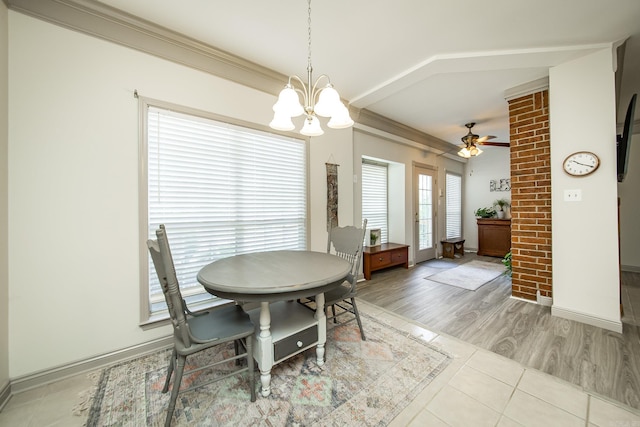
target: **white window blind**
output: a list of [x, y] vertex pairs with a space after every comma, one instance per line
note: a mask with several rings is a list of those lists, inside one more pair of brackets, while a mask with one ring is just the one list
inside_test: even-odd
[[363, 159], [362, 168], [362, 217], [368, 219], [367, 228], [372, 229], [381, 228], [381, 236], [380, 243], [388, 242], [388, 166], [385, 164], [374, 162]]
[[456, 174], [446, 173], [446, 215], [446, 239], [453, 238], [462, 237], [462, 193], [461, 176]]
[[[306, 144], [304, 140], [290, 138], [187, 114], [149, 106], [147, 116], [148, 232], [152, 239], [159, 224], [165, 224], [182, 293], [189, 302], [211, 298], [196, 280], [197, 273], [205, 265], [215, 260], [233, 255], [264, 250], [306, 250], [307, 195]], [[149, 258], [149, 305], [151, 313], [166, 309], [164, 298], [152, 263]]]

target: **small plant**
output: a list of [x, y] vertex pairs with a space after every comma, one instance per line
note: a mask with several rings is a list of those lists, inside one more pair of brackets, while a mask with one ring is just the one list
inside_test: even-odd
[[506, 199], [502, 198], [504, 199], [499, 199], [494, 201], [493, 206], [495, 207], [497, 206], [498, 207], [498, 211], [504, 211], [505, 208], [510, 206], [510, 201], [507, 199]]
[[487, 207], [483, 208], [480, 208], [475, 211], [475, 215], [480, 218], [491, 218], [495, 216], [496, 214], [496, 210], [492, 207]]
[[504, 274], [510, 277], [512, 276], [512, 254], [510, 250], [501, 261], [505, 267], [506, 269], [505, 273]]
[[370, 242], [372, 246], [376, 246], [375, 245], [378, 239], [378, 234], [375, 232], [371, 232], [370, 235]]

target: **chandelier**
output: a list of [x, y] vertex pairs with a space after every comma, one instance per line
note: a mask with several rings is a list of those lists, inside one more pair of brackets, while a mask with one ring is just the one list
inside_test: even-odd
[[461, 139], [464, 144], [460, 150], [457, 154], [464, 158], [468, 158], [480, 155], [483, 151], [479, 149], [476, 145], [479, 137], [477, 134], [472, 133], [471, 129], [475, 123], [469, 123], [465, 125], [469, 130], [467, 134], [463, 137]]
[[[308, 51], [307, 84], [297, 75], [290, 76], [288, 82], [280, 93], [277, 102], [273, 105], [274, 117], [269, 126], [274, 129], [282, 131], [290, 131], [296, 128], [291, 118], [305, 114], [304, 124], [299, 133], [308, 136], [319, 136], [323, 133], [318, 116], [331, 118], [326, 126], [336, 129], [348, 128], [354, 124], [349, 114], [348, 108], [341, 102], [339, 94], [333, 87], [328, 76], [323, 74], [312, 84], [311, 45], [311, 0], [308, 0]], [[299, 102], [301, 94], [303, 103]], [[322, 81], [325, 86], [319, 86]]]

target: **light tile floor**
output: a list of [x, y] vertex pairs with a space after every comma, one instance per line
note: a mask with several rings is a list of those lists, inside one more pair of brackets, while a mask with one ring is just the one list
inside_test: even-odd
[[[446, 426], [475, 427], [489, 426], [506, 427], [537, 427], [570, 426], [591, 427], [640, 427], [640, 411], [603, 397], [585, 392], [576, 386], [498, 355], [445, 335], [439, 335], [403, 318], [362, 301], [359, 306], [363, 312], [385, 320], [397, 328], [403, 330], [440, 348], [453, 356], [453, 362], [395, 418], [390, 427]], [[72, 414], [72, 409], [79, 401], [79, 394], [89, 387], [88, 377], [84, 374], [18, 394], [12, 397], [0, 414], [0, 426], [20, 427], [25, 426], [82, 426], [84, 419]]]

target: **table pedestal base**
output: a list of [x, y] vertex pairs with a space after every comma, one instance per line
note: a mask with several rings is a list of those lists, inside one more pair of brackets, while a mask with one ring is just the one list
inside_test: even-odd
[[253, 321], [257, 326], [254, 338], [254, 358], [257, 362], [260, 371], [261, 393], [265, 398], [270, 395], [271, 370], [274, 365], [280, 362], [316, 345], [317, 364], [321, 367], [324, 363], [326, 336], [326, 317], [323, 309], [324, 303], [324, 294], [315, 295], [318, 309], [314, 312], [294, 301], [273, 303], [261, 302], [259, 308], [247, 311]]

